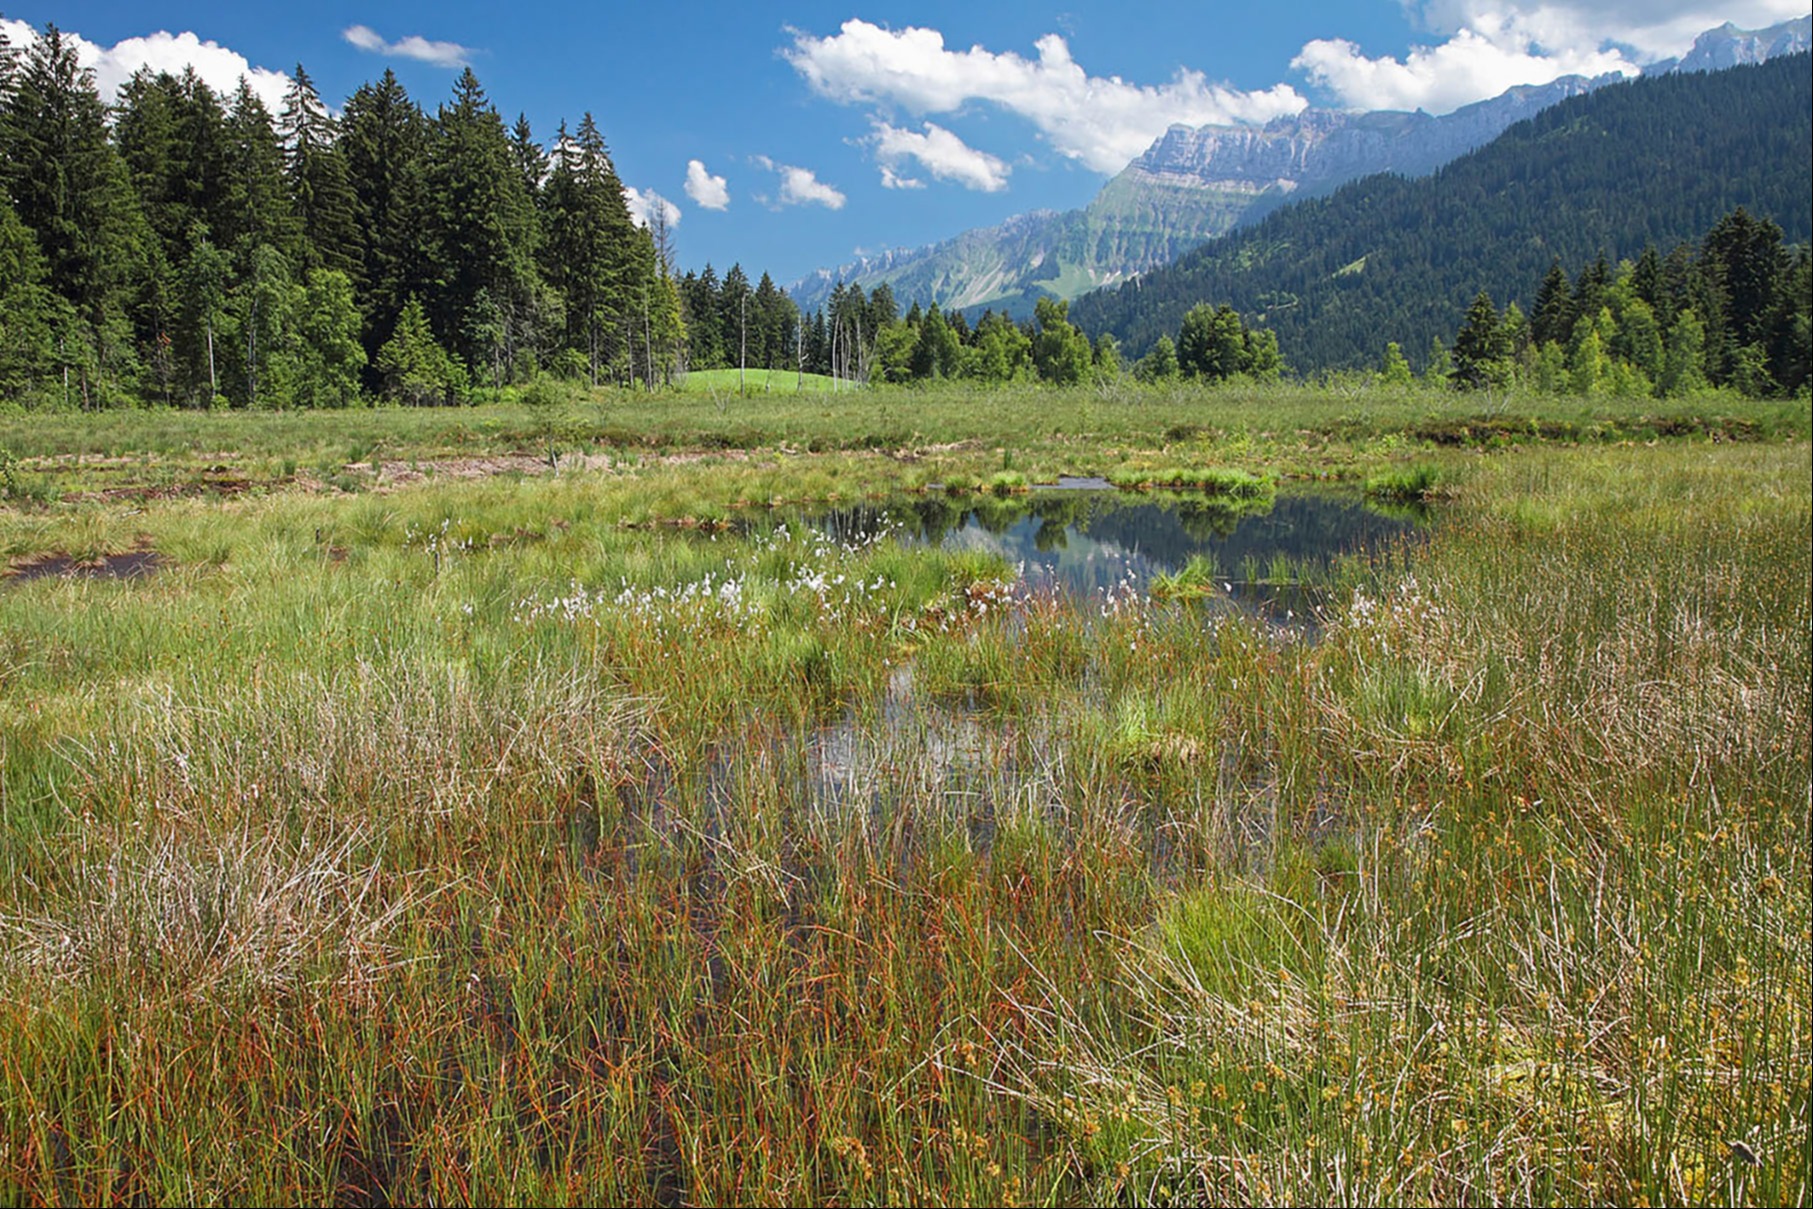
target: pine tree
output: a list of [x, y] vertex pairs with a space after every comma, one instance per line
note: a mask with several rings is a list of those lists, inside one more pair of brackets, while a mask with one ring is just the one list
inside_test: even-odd
[[538, 201], [545, 184], [550, 164], [550, 157], [540, 143], [534, 139], [531, 126], [525, 114], [520, 113], [511, 131], [511, 147], [512, 157], [521, 178], [525, 195], [534, 203]]
[[1180, 373], [1175, 345], [1170, 336], [1161, 335], [1147, 354], [1136, 363], [1134, 372], [1136, 380], [1151, 384], [1163, 384], [1175, 381]]
[[285, 153], [285, 171], [294, 215], [302, 237], [298, 249], [301, 269], [329, 268], [355, 278], [361, 270], [357, 199], [348, 177], [346, 164], [336, 146], [336, 127], [305, 69], [298, 63], [277, 128]]
[[915, 380], [930, 380], [954, 376], [960, 359], [960, 346], [955, 334], [945, 320], [937, 307], [933, 304], [923, 316], [909, 360], [909, 370]]
[[1771, 221], [1755, 219], [1742, 206], [1719, 220], [1704, 239], [1700, 260], [1701, 273], [1723, 294], [1726, 337], [1732, 350], [1755, 344], [1767, 344], [1775, 334], [1769, 330], [1788, 265], [1780, 227]]
[[215, 241], [229, 251], [242, 270], [247, 266], [253, 249], [264, 244], [280, 249], [293, 248], [298, 238], [284, 173], [284, 156], [267, 107], [242, 77], [227, 119], [227, 168], [219, 221], [210, 231]]
[[377, 366], [385, 384], [385, 395], [396, 402], [410, 406], [439, 405], [457, 401], [464, 393], [466, 376], [433, 337], [425, 310], [418, 299], [410, 298], [400, 312], [393, 335], [380, 351]]
[[428, 291], [432, 267], [424, 242], [429, 229], [425, 174], [429, 132], [427, 119], [391, 71], [387, 69], [377, 82], [362, 85], [348, 100], [342, 117], [339, 146], [354, 188], [362, 247], [362, 277], [353, 283], [364, 325], [362, 339], [371, 365], [394, 331], [396, 321], [408, 298]]
[[1511, 369], [1507, 346], [1497, 310], [1489, 294], [1481, 290], [1470, 306], [1463, 326], [1457, 335], [1453, 347], [1450, 380], [1459, 389], [1481, 389], [1504, 386], [1508, 381]]
[[75, 44], [52, 25], [33, 43], [20, 66], [0, 123], [0, 151], [4, 151], [4, 179], [20, 222], [36, 234], [46, 271], [45, 284], [68, 304], [80, 329], [62, 334], [60, 354], [75, 372], [77, 388], [84, 405], [120, 401], [135, 368], [127, 310], [135, 275], [142, 267], [142, 243], [147, 236], [126, 169], [107, 137], [103, 108], [90, 71], [79, 67]]
[[564, 126], [560, 129], [544, 199], [546, 241], [544, 254], [548, 279], [565, 301], [567, 346], [584, 355], [590, 381], [596, 384], [610, 362], [621, 354], [627, 367], [631, 324], [642, 325], [641, 302], [653, 265], [638, 256], [636, 231], [603, 138], [589, 112], [583, 118], [576, 136], [569, 137]]
[[1414, 377], [1409, 364], [1397, 342], [1388, 342], [1378, 374], [1380, 384], [1393, 387], [1408, 387], [1414, 383]]
[[687, 363], [691, 369], [706, 370], [720, 368], [726, 365], [719, 317], [721, 288], [715, 271], [709, 263], [696, 275], [690, 272], [681, 280], [681, 297], [687, 336]]
[[19, 220], [5, 194], [0, 191], [0, 400], [19, 400], [41, 382], [53, 362], [54, 297], [44, 284], [45, 268], [36, 238]]
[[748, 357], [748, 341], [752, 293], [747, 276], [738, 262], [726, 274], [717, 298], [719, 337], [728, 367], [745, 370], [750, 363]]
[[1536, 294], [1530, 318], [1533, 342], [1538, 345], [1554, 342], [1565, 343], [1570, 336], [1576, 318], [1567, 275], [1558, 258], [1553, 261]]
[[[538, 233], [536, 219], [512, 155], [508, 135], [470, 67], [456, 81], [452, 101], [438, 110], [426, 168], [428, 252], [438, 271], [427, 309], [432, 326], [467, 365], [490, 362], [494, 350], [474, 345], [465, 321], [482, 290], [509, 320], [528, 309], [539, 281], [533, 257]], [[514, 350], [508, 321], [505, 329], [506, 357]]]

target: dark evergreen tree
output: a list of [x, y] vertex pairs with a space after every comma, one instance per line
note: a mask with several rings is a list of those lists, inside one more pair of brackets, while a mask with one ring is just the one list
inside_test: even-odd
[[258, 246], [293, 247], [297, 237], [284, 171], [283, 150], [277, 138], [268, 109], [242, 77], [227, 119], [227, 170], [218, 222], [211, 231], [214, 241], [230, 252], [242, 270], [249, 262], [251, 251]]
[[718, 324], [725, 361], [730, 368], [745, 368], [751, 363], [748, 358], [748, 339], [751, 314], [752, 291], [747, 276], [738, 262], [725, 275], [718, 297]]
[[470, 67], [456, 81], [452, 100], [438, 110], [426, 164], [425, 217], [429, 260], [436, 268], [426, 308], [434, 331], [468, 365], [492, 364], [498, 350], [483, 343], [468, 320], [482, 295], [505, 319], [495, 330], [507, 358], [513, 356], [515, 344], [514, 321], [530, 310], [538, 282], [535, 261], [537, 223], [502, 122]]
[[140, 69], [123, 87], [115, 108], [114, 139], [129, 172], [145, 218], [170, 263], [180, 263], [192, 225], [199, 222], [212, 229], [222, 221], [221, 205], [226, 195], [229, 142], [226, 111], [217, 94], [190, 69], [180, 76]]
[[1572, 331], [1575, 319], [1570, 284], [1560, 261], [1557, 257], [1552, 263], [1536, 293], [1530, 319], [1532, 339], [1537, 344], [1565, 342]]
[[689, 272], [681, 281], [681, 297], [688, 342], [688, 364], [692, 369], [707, 370], [724, 367], [727, 363], [723, 345], [720, 318], [720, 285], [714, 269], [708, 262], [704, 269], [696, 275]]
[[[627, 359], [634, 324], [640, 324], [643, 287], [652, 273], [652, 254], [645, 260], [638, 255], [637, 234], [606, 146], [590, 112], [585, 114], [575, 138], [561, 128], [544, 199], [547, 238], [545, 249], [547, 278], [564, 299], [567, 345], [584, 355], [590, 380], [595, 383], [619, 353]], [[626, 374], [633, 376], [633, 366], [625, 359]]]
[[1489, 294], [1481, 290], [1468, 310], [1465, 323], [1457, 335], [1452, 350], [1451, 382], [1460, 389], [1480, 389], [1503, 386], [1509, 381], [1511, 368], [1508, 343], [1501, 325], [1499, 313]]
[[1767, 346], [1774, 334], [1770, 328], [1788, 265], [1781, 228], [1769, 220], [1754, 218], [1741, 206], [1717, 222], [1704, 240], [1699, 261], [1700, 270], [1707, 282], [1721, 293], [1726, 317], [1726, 336], [1734, 350], [1752, 345]]
[[388, 68], [377, 82], [364, 84], [349, 97], [342, 116], [339, 146], [355, 193], [362, 244], [362, 276], [354, 282], [362, 320], [362, 339], [372, 370], [369, 380], [374, 387], [377, 351], [389, 340], [406, 299], [429, 290], [431, 265], [424, 242], [428, 230], [425, 176], [429, 121]]
[[56, 298], [44, 284], [45, 266], [35, 236], [20, 222], [5, 194], [0, 193], [0, 400], [18, 400], [46, 382], [53, 362]]
[[58, 332], [59, 353], [75, 371], [79, 395], [85, 406], [120, 401], [136, 369], [128, 311], [135, 275], [142, 270], [144, 225], [127, 171], [107, 137], [103, 108], [90, 71], [78, 67], [76, 46], [52, 24], [34, 42], [20, 65], [0, 123], [0, 150], [4, 150], [4, 179], [19, 220], [36, 235], [46, 272], [45, 285], [69, 304], [80, 330]]
[[512, 156], [522, 180], [525, 194], [534, 202], [538, 200], [545, 184], [550, 166], [550, 158], [546, 150], [534, 139], [531, 126], [526, 115], [520, 114], [511, 131], [511, 148]]
[[354, 278], [360, 274], [362, 245], [358, 222], [358, 202], [347, 173], [347, 166], [336, 145], [337, 130], [305, 69], [298, 63], [279, 122], [278, 133], [284, 149], [286, 180], [300, 238], [295, 250], [302, 271], [325, 267]]

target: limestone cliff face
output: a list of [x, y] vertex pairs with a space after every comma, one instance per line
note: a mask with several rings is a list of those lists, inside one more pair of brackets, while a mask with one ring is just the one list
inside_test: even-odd
[[1761, 63], [1773, 58], [1808, 51], [1813, 44], [1813, 16], [1808, 16], [1759, 30], [1742, 30], [1729, 23], [1699, 35], [1691, 51], [1677, 63], [1658, 64], [1648, 70], [1703, 71]]
[[[1360, 113], [1314, 109], [1260, 126], [1174, 126], [1109, 182], [1086, 208], [1064, 212], [1038, 211], [922, 248], [897, 250], [818, 272], [788, 287], [796, 302], [808, 309], [820, 306], [837, 280], [869, 288], [886, 281], [903, 309], [913, 302], [959, 308], [990, 306], [1026, 315], [1041, 295], [1069, 298], [1167, 263], [1193, 248], [1293, 199], [1329, 192], [1350, 180], [1385, 171], [1410, 176], [1430, 173], [1555, 103], [1622, 78], [1614, 74], [1591, 79], [1573, 75], [1541, 85], [1524, 86], [1444, 115], [1387, 111]], [[1686, 57], [1653, 65], [1649, 72], [1713, 70], [1807, 50], [1813, 16], [1753, 32], [1726, 25], [1702, 34]]]
[[1437, 118], [1422, 111], [1353, 113], [1313, 109], [1257, 127], [1216, 126], [1172, 127], [1122, 174], [1167, 183], [1259, 193], [1270, 187], [1293, 193], [1323, 191], [1360, 176], [1381, 172], [1422, 175], [1493, 139], [1510, 126], [1558, 102], [1619, 78], [1567, 76], [1542, 86], [1524, 86]]

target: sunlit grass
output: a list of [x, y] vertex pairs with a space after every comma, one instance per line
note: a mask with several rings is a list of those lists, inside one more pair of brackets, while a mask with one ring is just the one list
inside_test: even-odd
[[[1813, 490], [1805, 443], [1673, 443], [1455, 453], [1428, 543], [1316, 574], [1336, 600], [1315, 640], [1200, 604], [1233, 568], [1186, 567], [1169, 592], [1117, 593], [1082, 609], [1027, 591], [990, 555], [826, 537], [760, 505], [966, 473], [973, 488], [1040, 476], [1041, 453], [993, 431], [971, 452], [892, 458], [796, 451], [400, 481], [380, 489], [18, 503], [0, 512], [7, 552], [157, 550], [167, 561], [135, 581], [35, 579], [0, 591], [0, 1201], [595, 1203], [1805, 1203], [1812, 1047], [1808, 818]], [[1269, 466], [1277, 445], [1181, 433], [1203, 456], [1144, 448], [1154, 466]], [[404, 439], [353, 418], [322, 450]], [[1372, 431], [1339, 455], [1376, 468], [1400, 456]], [[1082, 469], [1131, 464], [1107, 443], [1065, 447]], [[1287, 563], [1241, 576], [1296, 583], [1310, 572]]]

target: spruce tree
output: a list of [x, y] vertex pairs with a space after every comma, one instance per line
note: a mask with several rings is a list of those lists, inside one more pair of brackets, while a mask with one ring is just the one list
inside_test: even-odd
[[46, 271], [45, 284], [68, 305], [79, 328], [60, 334], [60, 354], [75, 373], [77, 394], [85, 406], [123, 401], [125, 384], [135, 372], [128, 307], [135, 276], [142, 270], [142, 242], [147, 236], [126, 169], [108, 139], [103, 108], [91, 72], [78, 66], [76, 46], [52, 24], [35, 40], [19, 67], [0, 122], [0, 149], [4, 149], [4, 179], [20, 222], [35, 233]]
[[520, 113], [511, 133], [511, 147], [512, 157], [522, 181], [525, 194], [534, 202], [539, 199], [550, 165], [550, 157], [533, 135], [531, 126], [526, 116]]
[[349, 97], [342, 116], [339, 146], [354, 188], [362, 247], [362, 277], [353, 283], [363, 323], [363, 342], [370, 364], [393, 333], [397, 318], [409, 297], [427, 292], [432, 266], [424, 241], [428, 231], [425, 175], [429, 122], [389, 68], [377, 82], [364, 84]]
[[284, 151], [284, 169], [293, 211], [301, 237], [296, 249], [301, 269], [328, 268], [356, 278], [361, 269], [357, 200], [349, 179], [346, 164], [336, 146], [336, 127], [305, 69], [298, 63], [277, 128]]
[[18, 400], [42, 383], [53, 362], [54, 297], [44, 284], [45, 266], [35, 236], [21, 223], [4, 193], [0, 193], [0, 400]]
[[697, 275], [690, 272], [681, 281], [681, 298], [687, 334], [689, 368], [708, 371], [727, 365], [722, 338], [719, 310], [720, 284], [712, 264], [708, 263]]
[[1533, 342], [1538, 345], [1549, 343], [1565, 343], [1571, 334], [1575, 316], [1567, 275], [1558, 258], [1553, 261], [1536, 294], [1530, 319]]
[[1459, 389], [1482, 389], [1506, 385], [1510, 376], [1509, 352], [1497, 309], [1488, 293], [1481, 291], [1468, 309], [1465, 321], [1454, 342], [1450, 380]]
[[280, 249], [293, 248], [297, 235], [284, 170], [284, 156], [267, 107], [242, 77], [228, 115], [226, 180], [218, 220], [210, 232], [215, 241], [232, 255], [241, 272], [249, 266], [252, 250], [264, 244]]
[[432, 326], [468, 365], [488, 363], [495, 350], [478, 346], [467, 329], [466, 318], [483, 291], [506, 316], [504, 336], [508, 356], [514, 316], [529, 305], [538, 282], [534, 256], [537, 232], [536, 218], [517, 169], [503, 124], [471, 69], [465, 68], [455, 85], [452, 100], [438, 110], [426, 168], [426, 223], [430, 230], [429, 255], [439, 268], [427, 309]]
[[544, 255], [548, 279], [566, 303], [567, 346], [584, 355], [589, 379], [595, 384], [617, 352], [627, 352], [633, 327], [643, 320], [641, 303], [653, 266], [652, 253], [646, 261], [637, 255], [637, 232], [628, 211], [621, 184], [591, 113], [585, 114], [575, 138], [561, 128], [544, 197], [546, 240]]
[[747, 276], [738, 262], [726, 274], [717, 298], [719, 338], [726, 364], [732, 368], [744, 369], [751, 363], [748, 356], [752, 293]]

